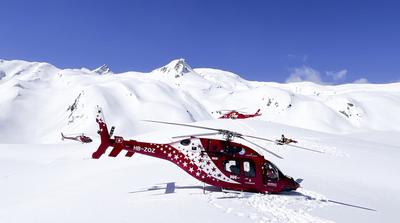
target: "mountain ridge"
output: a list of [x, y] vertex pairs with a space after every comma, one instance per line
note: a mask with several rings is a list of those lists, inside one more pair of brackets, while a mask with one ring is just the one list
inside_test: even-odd
[[[119, 124], [121, 131], [139, 134], [140, 130], [132, 130], [132, 126], [140, 125], [140, 119], [151, 119], [180, 122], [194, 122], [218, 118], [213, 111], [224, 109], [248, 108], [243, 112], [252, 113], [261, 108], [262, 115], [254, 120], [269, 121], [313, 130], [334, 133], [354, 133], [368, 130], [381, 131], [400, 131], [400, 119], [396, 118], [400, 111], [400, 83], [378, 84], [321, 85], [309, 82], [291, 83], [286, 84], [270, 82], [248, 81], [231, 72], [208, 68], [192, 68], [181, 58], [148, 73], [133, 72], [117, 73], [106, 72], [101, 75], [93, 75], [93, 71], [86, 69], [60, 69], [48, 63], [3, 60], [0, 64], [0, 95], [0, 125], [4, 127], [16, 127], [21, 129], [21, 133], [26, 140], [49, 141], [57, 140], [59, 131], [80, 132], [96, 132], [93, 111], [97, 105], [102, 106], [112, 120]], [[21, 137], [12, 136], [12, 131], [2, 127], [0, 131], [0, 141], [18, 141]], [[79, 96], [75, 111], [66, 111], [74, 103]], [[25, 117], [31, 117], [28, 122]], [[34, 116], [30, 115], [34, 111]]]

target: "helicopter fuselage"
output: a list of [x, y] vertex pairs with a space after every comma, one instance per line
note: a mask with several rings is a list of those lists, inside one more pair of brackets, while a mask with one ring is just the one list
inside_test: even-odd
[[115, 136], [113, 140], [110, 138], [106, 124], [100, 119], [97, 120], [100, 128], [99, 133], [101, 137], [101, 143], [97, 151], [93, 153], [92, 158], [97, 159], [103, 155], [108, 147], [114, 147], [108, 156], [114, 157], [124, 150], [126, 151], [126, 156], [130, 157], [135, 153], [146, 155], [170, 161], [174, 163], [190, 175], [202, 182], [225, 189], [241, 191], [246, 191], [264, 193], [278, 193], [284, 191], [296, 190], [300, 185], [291, 178], [285, 175], [273, 164], [254, 150], [244, 145], [235, 142], [222, 140], [192, 137], [186, 138], [175, 142], [163, 144], [135, 141], [137, 140], [126, 140], [119, 136]]
[[66, 136], [62, 134], [64, 133], [61, 133], [62, 139], [62, 140], [66, 139], [78, 141], [82, 143], [88, 143], [92, 142], [92, 139], [90, 137], [86, 136], [83, 134], [76, 136]]
[[262, 115], [259, 113], [260, 109], [255, 113], [253, 114], [244, 114], [237, 111], [231, 111], [219, 117], [219, 119], [243, 119], [250, 118]]

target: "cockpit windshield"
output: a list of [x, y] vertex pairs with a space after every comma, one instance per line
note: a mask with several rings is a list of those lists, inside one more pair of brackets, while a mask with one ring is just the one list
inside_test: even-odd
[[263, 166], [263, 175], [266, 180], [277, 180], [279, 177], [279, 172], [277, 167], [273, 164], [269, 162], [266, 162]]

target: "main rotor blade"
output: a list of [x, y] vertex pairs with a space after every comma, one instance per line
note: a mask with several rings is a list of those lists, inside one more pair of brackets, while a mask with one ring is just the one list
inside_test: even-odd
[[238, 137], [249, 143], [254, 145], [262, 149], [278, 158], [282, 159], [284, 158], [275, 153], [255, 143], [249, 140], [248, 140], [241, 136], [236, 136]]
[[[320, 153], [324, 153], [323, 151], [315, 150], [299, 146], [290, 144], [282, 144], [285, 145], [301, 149], [310, 151]], [[264, 138], [248, 135], [242, 135], [250, 138], [252, 138], [262, 140], [268, 141], [271, 142], [276, 143], [276, 141], [274, 140], [272, 140]]]
[[235, 110], [217, 110], [217, 112], [222, 112], [233, 111], [237, 111]]
[[216, 110], [219, 111], [237, 111], [245, 109], [247, 109], [247, 107], [241, 107], [243, 108], [235, 109], [226, 109]]
[[287, 144], [283, 144], [285, 145], [301, 149], [314, 152], [321, 153], [325, 153], [323, 151], [315, 150], [299, 146], [295, 145]]
[[256, 139], [267, 141], [275, 143], [275, 140], [272, 140], [264, 138], [254, 136], [248, 135], [243, 135], [242, 133], [242, 137], [243, 136]]
[[178, 136], [174, 136], [171, 138], [183, 138], [190, 137], [205, 136], [214, 135], [218, 135], [221, 133], [201, 133], [199, 134], [184, 135]]
[[196, 128], [210, 130], [217, 131], [219, 132], [224, 130], [221, 129], [212, 128], [206, 127], [198, 126], [186, 124], [178, 123], [169, 122], [159, 121], [147, 120], [143, 120], [141, 121], [150, 122], [164, 124], [175, 125], [180, 126], [191, 127]]
[[[182, 126], [196, 128], [217, 131], [217, 133], [212, 133], [196, 134], [190, 135], [176, 136], [171, 138], [179, 138], [195, 136], [204, 136], [209, 135], [222, 134], [225, 132], [229, 132], [233, 133], [238, 137], [246, 141], [263, 149], [277, 157], [283, 159], [283, 158], [276, 154], [266, 149], [261, 146], [250, 141], [242, 137], [245, 137], [257, 139], [275, 143], [277, 142], [274, 140], [259, 137], [250, 135], [246, 135], [231, 131], [222, 129], [211, 128], [207, 127], [198, 126], [186, 124], [169, 122], [159, 121], [147, 120], [143, 120], [141, 121], [150, 122], [164, 124]], [[307, 148], [299, 146], [289, 144], [285, 144], [285, 145], [305, 150], [320, 153], [324, 153], [324, 152]]]

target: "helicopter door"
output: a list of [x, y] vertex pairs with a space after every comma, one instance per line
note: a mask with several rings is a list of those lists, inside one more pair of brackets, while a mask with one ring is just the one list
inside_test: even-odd
[[243, 169], [244, 179], [244, 183], [250, 185], [255, 185], [256, 183], [256, 178], [255, 180], [256, 174], [256, 168], [254, 162], [249, 160], [245, 160], [244, 162], [243, 160]]
[[244, 161], [243, 164], [244, 176], [247, 178], [254, 178], [256, 175], [254, 162], [250, 161]]

